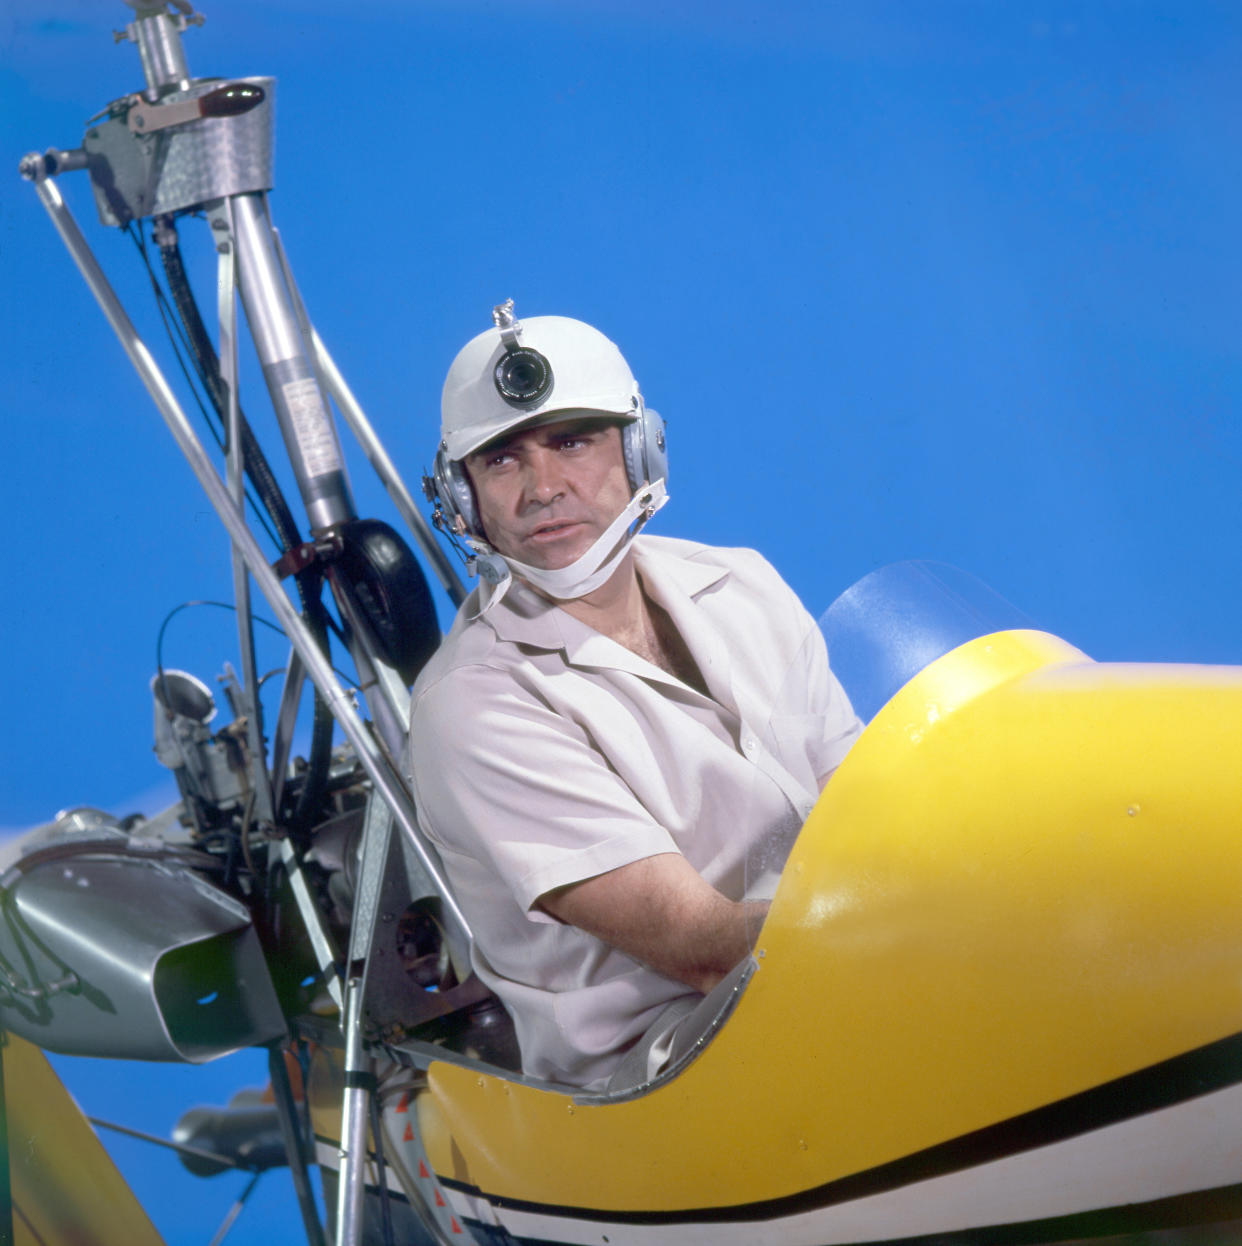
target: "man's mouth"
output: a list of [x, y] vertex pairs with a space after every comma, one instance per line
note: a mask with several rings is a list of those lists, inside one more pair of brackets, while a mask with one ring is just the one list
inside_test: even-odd
[[531, 530], [528, 539], [549, 541], [554, 540], [580, 526], [581, 521], [571, 519], [547, 520]]

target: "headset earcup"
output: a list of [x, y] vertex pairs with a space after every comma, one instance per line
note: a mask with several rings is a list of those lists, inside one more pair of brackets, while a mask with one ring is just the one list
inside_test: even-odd
[[668, 468], [665, 422], [659, 413], [642, 405], [638, 418], [624, 426], [622, 432], [622, 446], [626, 470], [631, 490], [636, 490], [645, 484], [661, 479], [667, 480]]
[[441, 502], [447, 522], [455, 527], [455, 520], [460, 517], [468, 534], [483, 535], [472, 488], [462, 463], [450, 461], [442, 448], [437, 454], [435, 466], [435, 475]]

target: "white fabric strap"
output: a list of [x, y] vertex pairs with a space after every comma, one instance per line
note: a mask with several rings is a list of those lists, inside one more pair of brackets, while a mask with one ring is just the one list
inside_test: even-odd
[[668, 500], [664, 478], [637, 490], [628, 504], [582, 556], [566, 567], [551, 570], [534, 567], [514, 559], [498, 555], [482, 542], [471, 542], [479, 552], [479, 570], [483, 578], [495, 584], [495, 588], [483, 609], [484, 613], [505, 595], [515, 574], [553, 599], [569, 600], [581, 597], [606, 583], [620, 564], [632, 539], [646, 523]]

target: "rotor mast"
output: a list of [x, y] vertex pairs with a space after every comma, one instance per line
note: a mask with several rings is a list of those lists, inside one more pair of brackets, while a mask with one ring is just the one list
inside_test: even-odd
[[[164, 95], [175, 91], [188, 89], [191, 83], [180, 34], [191, 25], [202, 25], [203, 15], [194, 12], [188, 0], [140, 0], [125, 0], [135, 11], [135, 18], [124, 30], [113, 32], [117, 42], [127, 38], [138, 46], [147, 86], [144, 93], [150, 102], [154, 102]], [[170, 5], [176, 12], [169, 12]]]

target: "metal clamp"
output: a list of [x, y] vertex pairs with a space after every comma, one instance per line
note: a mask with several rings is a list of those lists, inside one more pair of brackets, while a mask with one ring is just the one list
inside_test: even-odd
[[342, 552], [343, 542], [339, 533], [332, 530], [315, 540], [301, 543], [288, 549], [283, 556], [272, 565], [273, 570], [279, 578], [284, 579], [297, 574], [317, 562], [331, 561]]
[[232, 82], [224, 85], [204, 95], [189, 99], [151, 103], [136, 94], [130, 97], [126, 120], [129, 130], [136, 134], [143, 134], [189, 123], [204, 118], [227, 117], [242, 115], [261, 104], [267, 96], [262, 87], [254, 83]]

